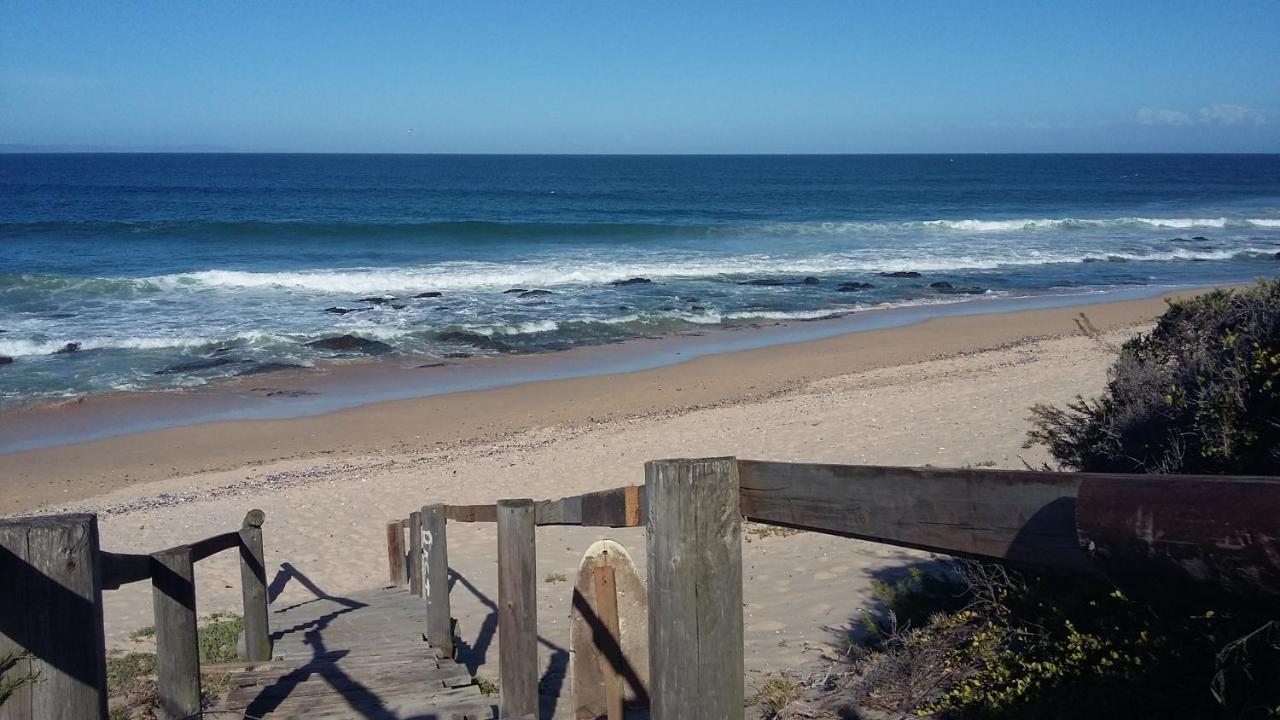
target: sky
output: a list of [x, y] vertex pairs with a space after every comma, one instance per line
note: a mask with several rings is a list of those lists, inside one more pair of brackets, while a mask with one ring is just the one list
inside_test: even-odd
[[909, 1], [563, 2], [190, 2], [63, 3], [50, 0], [0, 0], [0, 144], [95, 146], [114, 149], [213, 146], [244, 151], [442, 153], [849, 153], [956, 152], [1280, 152], [1280, 1], [1240, 2], [916, 2]]

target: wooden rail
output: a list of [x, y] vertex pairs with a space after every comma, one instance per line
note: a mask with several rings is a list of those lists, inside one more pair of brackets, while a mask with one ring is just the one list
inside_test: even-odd
[[[536, 699], [536, 612], [530, 578], [535, 577], [533, 526], [647, 527], [651, 706], [653, 718], [742, 717], [743, 683], [740, 522], [745, 520], [960, 556], [1106, 578], [1139, 596], [1145, 587], [1204, 593], [1221, 602], [1271, 605], [1280, 597], [1280, 479], [1264, 477], [1145, 476], [993, 470], [826, 465], [714, 459], [647, 462], [646, 483], [547, 501], [501, 501], [495, 505], [433, 505], [446, 521], [499, 523], [500, 632], [503, 638], [500, 670], [504, 713], [527, 710]], [[389, 577], [403, 583], [406, 564], [412, 577], [416, 551], [412, 546], [405, 561], [401, 521], [388, 526]], [[425, 581], [422, 592], [447, 593], [447, 578]], [[437, 623], [432, 642], [444, 642], [445, 625]], [[614, 715], [617, 688], [605, 687]], [[445, 537], [441, 520], [435, 537]]]
[[161, 719], [197, 717], [201, 710], [201, 697], [194, 563], [233, 547], [240, 550], [246, 660], [270, 660], [271, 652], [267, 605], [267, 583], [263, 558], [262, 527], [265, 517], [260, 509], [248, 512], [241, 529], [149, 554], [125, 554], [100, 551], [95, 515], [70, 515], [0, 520], [0, 655], [25, 652], [31, 656], [28, 671], [38, 673], [42, 681], [22, 687], [0, 706], [0, 720], [35, 718], [106, 718], [107, 687], [101, 592], [148, 579], [152, 582], [157, 653], [158, 712]]
[[[503, 500], [490, 506], [429, 504], [386, 526], [389, 581], [409, 584], [426, 605], [426, 635], [437, 652], [449, 658], [455, 650], [449, 603], [447, 522], [494, 522], [498, 528], [501, 707], [505, 716], [530, 715], [537, 712], [536, 526], [647, 527], [650, 684], [652, 718], [743, 717], [741, 522], [747, 520], [943, 553], [1107, 578], [1137, 595], [1157, 586], [1182, 596], [1197, 592], [1216, 601], [1273, 606], [1280, 597], [1280, 478], [1155, 476], [776, 463], [716, 458], [652, 461], [645, 466], [646, 483], [553, 500]], [[43, 681], [22, 687], [0, 707], [0, 720], [35, 717], [105, 718], [106, 696], [101, 591], [150, 579], [155, 603], [161, 710], [165, 718], [196, 715], [200, 700], [194, 563], [235, 546], [240, 551], [248, 660], [270, 658], [261, 512], [254, 510], [239, 530], [145, 555], [101, 552], [94, 515], [71, 515], [0, 520], [0, 653], [31, 653], [30, 667]], [[602, 687], [612, 715], [617, 715], [618, 687]], [[597, 618], [602, 632], [616, 634], [607, 618]], [[603, 675], [616, 686], [622, 667]], [[597, 647], [619, 647], [615, 636]]]

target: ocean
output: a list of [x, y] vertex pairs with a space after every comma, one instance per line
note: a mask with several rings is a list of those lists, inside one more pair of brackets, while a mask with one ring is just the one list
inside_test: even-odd
[[[470, 356], [553, 352], [577, 346], [832, 317], [906, 305], [939, 306], [976, 300], [1104, 294], [1127, 288], [1200, 286], [1274, 276], [1280, 262], [1280, 155], [550, 156], [410, 156], [212, 154], [0, 155], [0, 357], [1, 407], [114, 391], [192, 387], [223, 378], [372, 355], [457, 360]], [[368, 341], [361, 346], [310, 344], [345, 334]]]

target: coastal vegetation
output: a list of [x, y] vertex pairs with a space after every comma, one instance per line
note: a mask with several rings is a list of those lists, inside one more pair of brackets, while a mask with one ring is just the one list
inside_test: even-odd
[[[140, 628], [129, 635], [135, 645], [133, 649], [113, 651], [107, 658], [107, 680], [111, 720], [154, 717], [158, 701], [156, 672], [157, 656], [149, 646], [155, 635], [154, 626]], [[200, 661], [202, 665], [233, 662], [239, 658], [237, 646], [244, 626], [242, 616], [233, 613], [215, 612], [203, 619], [197, 630]], [[229, 688], [228, 676], [221, 673], [203, 673], [201, 678], [202, 700], [206, 707]]]
[[[1204, 717], [1260, 718], [1280, 716], [1280, 626], [1265, 613], [1242, 607], [1205, 607], [1190, 599], [1159, 596], [1136, 600], [1105, 583], [1049, 574], [1033, 574], [990, 563], [962, 562], [912, 572], [900, 581], [875, 584], [879, 606], [859, 619], [858, 640], [847, 643], [845, 671], [829, 673], [817, 683], [805, 716], [861, 717], [864, 712], [948, 718]], [[1276, 475], [1280, 467], [1280, 280], [1269, 280], [1241, 290], [1220, 290], [1170, 304], [1153, 329], [1119, 346], [1102, 396], [1078, 398], [1066, 407], [1034, 406], [1028, 442], [1044, 444], [1061, 469], [1108, 472]], [[783, 708], [770, 708], [770, 717], [802, 717]], [[1104, 342], [1085, 317], [1080, 329]]]

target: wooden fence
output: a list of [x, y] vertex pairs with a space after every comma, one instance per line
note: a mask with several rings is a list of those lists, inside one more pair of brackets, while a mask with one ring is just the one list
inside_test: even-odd
[[149, 554], [118, 554], [99, 549], [96, 515], [82, 514], [0, 520], [0, 656], [24, 654], [22, 673], [35, 675], [37, 682], [19, 687], [0, 707], [0, 720], [59, 718], [71, 720], [107, 717], [107, 682], [101, 592], [148, 579], [152, 582], [158, 683], [158, 712], [163, 719], [196, 717], [202, 712], [194, 564], [219, 552], [238, 547], [240, 557], [246, 658], [253, 661], [271, 659], [266, 571], [263, 563], [262, 510], [248, 512], [241, 529]]
[[[536, 526], [647, 527], [650, 716], [659, 720], [744, 717], [741, 524], [746, 520], [956, 555], [1101, 577], [1138, 592], [1164, 587], [1183, 596], [1199, 593], [1217, 602], [1274, 606], [1280, 595], [1280, 479], [1265, 477], [1183, 477], [795, 464], [716, 458], [646, 462], [645, 484], [554, 500], [505, 499], [491, 505], [429, 504], [387, 527], [389, 580], [406, 583], [427, 603], [427, 637], [442, 654], [453, 655], [454, 642], [449, 599], [448, 522], [495, 522], [498, 536], [500, 710], [505, 718], [537, 715]], [[23, 651], [42, 682], [21, 688], [0, 709], [0, 719], [106, 717], [106, 692], [101, 591], [150, 578], [154, 593], [162, 713], [174, 719], [200, 711], [194, 563], [233, 546], [240, 549], [248, 660], [270, 659], [266, 582], [262, 558], [262, 512], [248, 513], [240, 530], [148, 555], [125, 555], [100, 551], [95, 515], [74, 515], [0, 520], [0, 655]], [[616, 675], [626, 674], [615, 653], [606, 655]]]
[[[534, 528], [541, 524], [647, 528], [650, 713], [659, 720], [743, 717], [744, 679], [742, 603], [741, 522], [747, 520], [959, 556], [1104, 578], [1138, 593], [1160, 588], [1186, 595], [1198, 593], [1217, 602], [1273, 606], [1280, 597], [1280, 478], [1163, 476], [777, 463], [714, 458], [646, 462], [645, 484], [548, 501], [502, 500], [493, 505], [431, 505], [388, 527], [390, 581], [406, 582], [427, 601], [431, 642], [451, 654], [453, 645], [448, 596], [446, 521], [497, 523], [498, 531], [500, 708], [502, 717], [536, 714], [538, 674]], [[402, 532], [405, 527], [411, 532], [407, 555]]]

